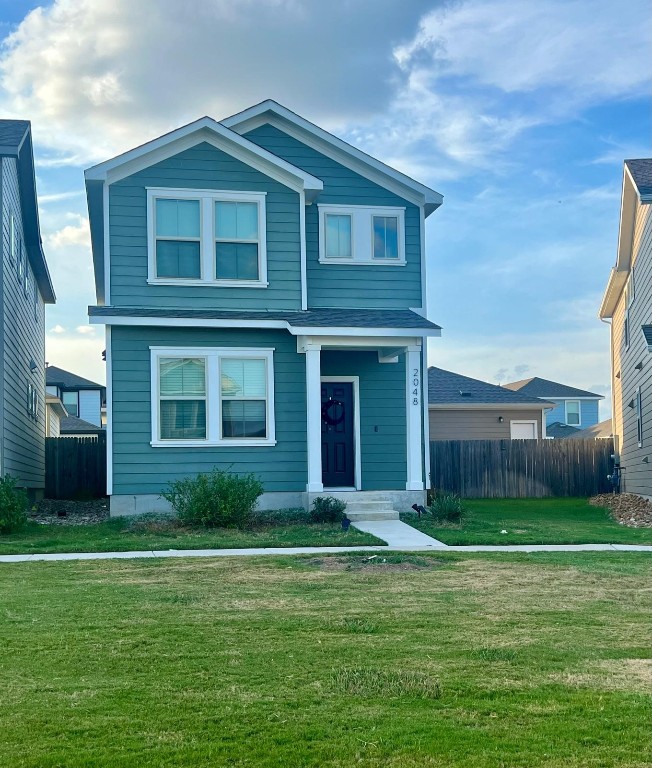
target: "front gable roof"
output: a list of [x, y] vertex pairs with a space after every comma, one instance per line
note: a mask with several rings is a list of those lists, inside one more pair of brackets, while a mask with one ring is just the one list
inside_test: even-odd
[[611, 271], [599, 312], [599, 317], [604, 319], [612, 317], [629, 275], [631, 266], [635, 221], [637, 205], [652, 203], [652, 158], [626, 160], [624, 162], [617, 258], [615, 267]]
[[535, 397], [540, 398], [558, 398], [562, 399], [571, 398], [587, 398], [604, 399], [603, 395], [583, 390], [556, 382], [537, 377], [530, 378], [501, 385], [505, 388]]
[[514, 391], [495, 385], [435, 367], [428, 367], [428, 401], [430, 406], [461, 406], [473, 408], [483, 406], [529, 406], [533, 408], [540, 408], [547, 405], [552, 407], [552, 403], [545, 403], [540, 398]]
[[442, 204], [443, 196], [439, 193], [396, 170], [338, 138], [273, 100], [269, 99], [221, 121], [223, 125], [241, 134], [246, 133], [263, 124], [270, 124], [326, 155], [363, 176], [393, 191], [402, 197], [423, 205], [426, 217]]
[[39, 291], [45, 303], [54, 304], [56, 299], [51, 279], [42, 246], [39, 221], [31, 131], [31, 122], [23, 120], [0, 120], [0, 156], [14, 157], [16, 159], [25, 244], [29, 261], [33, 271]]
[[212, 118], [206, 116], [86, 170], [85, 175], [97, 297], [99, 301], [104, 301], [106, 280], [105, 271], [106, 230], [105, 213], [106, 206], [105, 195], [109, 185], [204, 142], [210, 144], [298, 192], [303, 192], [307, 203], [313, 202], [324, 186], [321, 180], [255, 144]]

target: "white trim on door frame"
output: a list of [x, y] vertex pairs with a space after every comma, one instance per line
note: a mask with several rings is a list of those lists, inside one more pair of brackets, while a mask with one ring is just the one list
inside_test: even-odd
[[[353, 394], [354, 416], [353, 422], [354, 432], [354, 476], [355, 490], [361, 490], [361, 451], [360, 447], [361, 443], [360, 432], [360, 407], [359, 384], [359, 376], [321, 376], [319, 381], [330, 383], [353, 383]], [[329, 488], [329, 490], [338, 490]], [[324, 488], [324, 492], [328, 489]]]

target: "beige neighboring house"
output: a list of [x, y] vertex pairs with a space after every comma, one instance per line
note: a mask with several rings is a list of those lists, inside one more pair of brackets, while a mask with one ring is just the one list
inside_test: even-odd
[[46, 409], [45, 430], [45, 437], [60, 437], [60, 432], [62, 419], [66, 418], [68, 414], [60, 398], [56, 395], [46, 393], [45, 402]]
[[616, 265], [611, 271], [599, 314], [602, 320], [611, 322], [612, 406], [612, 427], [622, 472], [621, 490], [652, 497], [652, 354], [652, 206], [652, 159], [625, 160], [624, 168], [618, 246]]
[[554, 404], [495, 385], [431, 366], [428, 370], [428, 387], [430, 440], [546, 439], [546, 410], [553, 408]]

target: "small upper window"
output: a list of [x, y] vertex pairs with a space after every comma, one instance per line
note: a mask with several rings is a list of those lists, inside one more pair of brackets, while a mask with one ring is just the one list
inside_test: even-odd
[[641, 389], [639, 386], [636, 390], [636, 404], [637, 426], [637, 437], [638, 447], [643, 447], [643, 425], [642, 402], [642, 396]]
[[580, 401], [570, 401], [566, 401], [566, 424], [574, 426], [578, 426], [581, 420], [580, 417]]
[[199, 279], [201, 275], [200, 240], [201, 217], [199, 200], [185, 199], [157, 199], [155, 208], [156, 258], [156, 271], [157, 277], [188, 279]]
[[405, 241], [404, 208], [330, 205], [319, 205], [320, 221], [320, 240], [319, 261], [323, 263], [405, 265]]
[[633, 303], [635, 298], [635, 289], [634, 272], [633, 267], [629, 275], [626, 285], [626, 307], [629, 309]]
[[22, 283], [25, 277], [26, 260], [25, 257], [25, 250], [20, 239], [18, 239], [17, 248], [17, 274], [19, 282]]
[[216, 201], [215, 206], [215, 271], [217, 280], [248, 280], [257, 281], [259, 277], [259, 214], [257, 202]]
[[62, 401], [66, 410], [70, 416], [79, 416], [79, 412], [78, 393], [75, 391], [64, 391], [62, 394]]
[[14, 212], [10, 213], [10, 218], [9, 222], [10, 226], [10, 256], [13, 263], [16, 260], [17, 250], [17, 238], [15, 218], [13, 213]]

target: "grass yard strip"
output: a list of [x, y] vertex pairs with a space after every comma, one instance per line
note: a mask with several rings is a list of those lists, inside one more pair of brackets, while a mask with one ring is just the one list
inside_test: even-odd
[[156, 521], [151, 523], [120, 518], [92, 525], [42, 525], [30, 522], [22, 532], [0, 536], [0, 554], [60, 553], [118, 551], [184, 549], [210, 549], [276, 547], [381, 545], [385, 543], [372, 535], [350, 528], [348, 532], [343, 532], [340, 525], [332, 524], [287, 523], [260, 527], [249, 530], [221, 529], [195, 529], [179, 527], [173, 523]]
[[612, 543], [627, 544], [652, 544], [652, 528], [630, 528], [616, 523], [605, 508], [589, 505], [585, 498], [544, 498], [540, 499], [471, 499], [462, 501], [468, 512], [461, 525], [439, 524], [425, 516], [420, 521], [414, 516], [403, 516], [405, 521], [427, 534], [449, 545], [550, 544]]
[[7, 768], [190, 766], [324, 767], [553, 768], [642, 768], [651, 761], [650, 612], [649, 583], [652, 560], [644, 553], [449, 554], [445, 553], [294, 557], [29, 563], [0, 566], [2, 605], [0, 672], [2, 677], [0, 765]]

